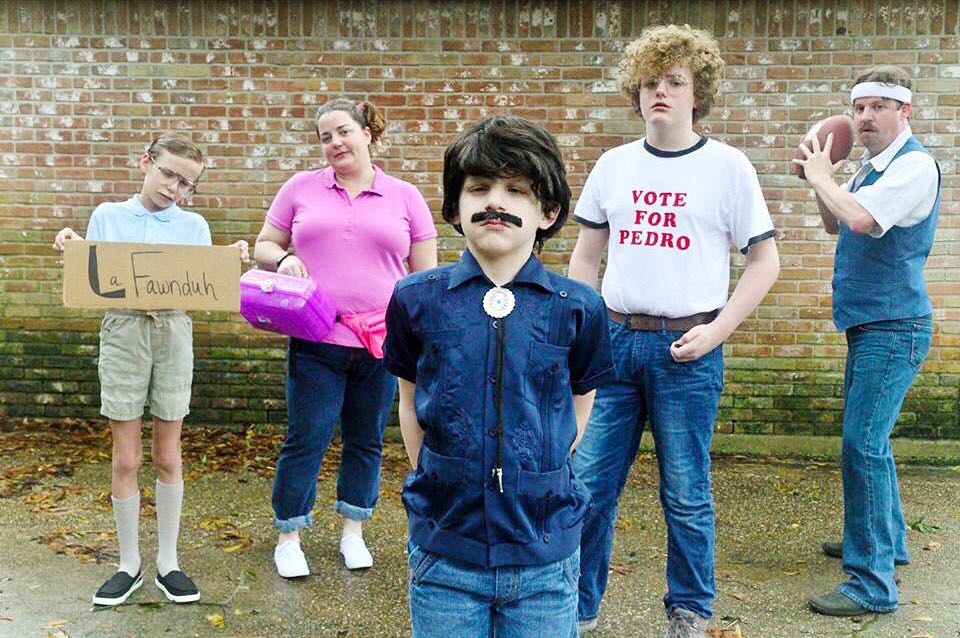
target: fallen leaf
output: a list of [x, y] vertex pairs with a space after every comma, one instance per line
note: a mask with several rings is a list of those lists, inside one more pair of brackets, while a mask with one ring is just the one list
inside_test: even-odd
[[69, 620], [54, 620], [48, 622], [46, 626], [49, 628], [54, 628], [61, 627], [68, 624]]
[[792, 576], [799, 575], [801, 572], [797, 570], [783, 569], [783, 573], [788, 576]]
[[217, 628], [223, 628], [225, 625], [225, 620], [223, 615], [219, 613], [214, 614], [209, 614], [205, 616], [206, 620], [209, 622], [212, 627]]
[[733, 628], [712, 628], [707, 630], [706, 634], [708, 638], [743, 638], [739, 625], [735, 625]]
[[909, 522], [908, 523], [908, 527], [913, 530], [922, 533], [930, 533], [941, 529], [937, 524], [927, 523], [922, 517]]
[[935, 541], [931, 541], [924, 546], [922, 550], [931, 551], [935, 551], [939, 550], [943, 545], [939, 542]]
[[610, 570], [616, 573], [621, 575], [625, 575], [630, 573], [634, 570], [628, 566], [620, 564], [610, 564]]
[[0, 616], [0, 621], [13, 621], [14, 619], [13, 617], [9, 616]]

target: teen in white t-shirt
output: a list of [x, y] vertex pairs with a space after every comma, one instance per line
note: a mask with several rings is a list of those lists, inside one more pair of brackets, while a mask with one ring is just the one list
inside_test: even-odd
[[[717, 93], [723, 66], [716, 41], [705, 31], [671, 25], [651, 28], [626, 48], [618, 82], [646, 123], [646, 137], [604, 153], [591, 172], [574, 212], [582, 227], [570, 261], [569, 277], [596, 286], [601, 257], [608, 252], [602, 292], [608, 308], [617, 379], [599, 388], [589, 424], [575, 457], [574, 468], [595, 499], [582, 531], [578, 613], [582, 632], [595, 628], [608, 574], [617, 504], [647, 420], [654, 438], [660, 473], [660, 489], [668, 535], [666, 612], [670, 623], [666, 636], [705, 637], [716, 591], [714, 580], [714, 516], [709, 473], [709, 451], [723, 380], [722, 343], [758, 305], [776, 279], [780, 269], [773, 228], [754, 170], [742, 152], [697, 134], [692, 125], [708, 113]], [[746, 265], [733, 294], [727, 299], [731, 246], [745, 253]]]

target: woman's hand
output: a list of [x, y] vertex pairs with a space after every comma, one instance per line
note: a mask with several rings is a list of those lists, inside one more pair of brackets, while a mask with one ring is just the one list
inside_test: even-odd
[[302, 278], [308, 278], [308, 273], [306, 267], [300, 259], [295, 255], [291, 254], [284, 258], [277, 270], [278, 273]]

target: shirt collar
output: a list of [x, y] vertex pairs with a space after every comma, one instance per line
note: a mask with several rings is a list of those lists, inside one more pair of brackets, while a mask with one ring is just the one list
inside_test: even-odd
[[[452, 289], [471, 279], [478, 278], [487, 279], [476, 259], [468, 249], [464, 249], [460, 259], [453, 267], [449, 278], [448, 289]], [[523, 283], [537, 285], [549, 292], [556, 292], [542, 263], [532, 254], [528, 260], [510, 283]]]
[[[376, 164], [372, 164], [375, 174], [373, 182], [370, 187], [363, 191], [383, 196], [384, 183], [386, 179], [382, 170]], [[328, 188], [334, 188], [344, 190], [342, 186], [336, 181], [334, 169], [330, 167], [320, 170], [320, 178], [322, 185]]]
[[881, 153], [871, 158], [868, 151], [864, 151], [860, 159], [862, 166], [868, 163], [872, 165], [873, 169], [879, 172], [885, 171], [887, 167], [896, 155], [912, 136], [912, 132], [909, 124]]
[[160, 211], [152, 212], [145, 208], [142, 203], [139, 194], [131, 198], [127, 203], [129, 208], [136, 217], [142, 217], [149, 216], [153, 219], [163, 222], [169, 222], [176, 213], [180, 210], [176, 204], [174, 204]]

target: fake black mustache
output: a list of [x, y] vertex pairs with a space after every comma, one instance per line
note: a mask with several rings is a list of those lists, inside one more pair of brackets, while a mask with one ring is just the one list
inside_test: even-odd
[[471, 218], [471, 223], [482, 223], [488, 221], [502, 221], [513, 225], [518, 228], [522, 228], [523, 222], [521, 218], [506, 212], [492, 211], [482, 211], [473, 214]]

